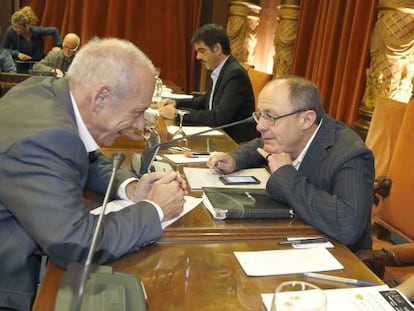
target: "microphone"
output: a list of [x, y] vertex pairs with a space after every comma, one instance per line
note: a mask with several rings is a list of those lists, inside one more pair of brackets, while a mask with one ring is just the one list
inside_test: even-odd
[[125, 158], [124, 153], [117, 152], [112, 155], [112, 171], [105, 195], [102, 207], [94, 232], [90, 248], [84, 265], [77, 263], [70, 263], [62, 279], [55, 305], [55, 310], [79, 311], [90, 310], [146, 310], [146, 294], [142, 283], [136, 276], [120, 273], [113, 273], [111, 266], [106, 266], [92, 265], [92, 260], [96, 250], [96, 246], [101, 229], [106, 208], [112, 189], [116, 173], [122, 164]]
[[138, 173], [137, 174], [139, 178], [146, 173], [148, 173], [157, 154], [161, 146], [165, 146], [178, 141], [197, 136], [210, 132], [217, 130], [226, 128], [242, 124], [254, 122], [254, 120], [252, 116], [241, 120], [226, 124], [216, 127], [205, 130], [200, 132], [187, 135], [184, 135], [180, 137], [162, 142], [157, 143], [153, 145], [149, 144], [145, 148], [141, 157], [141, 165]]

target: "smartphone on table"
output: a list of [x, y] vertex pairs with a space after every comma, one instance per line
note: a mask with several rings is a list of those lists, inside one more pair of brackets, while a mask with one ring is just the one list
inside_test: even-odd
[[260, 184], [260, 182], [256, 177], [252, 176], [241, 176], [227, 175], [223, 175], [225, 176], [220, 176], [219, 179], [223, 184], [228, 185], [232, 185], [251, 184]]

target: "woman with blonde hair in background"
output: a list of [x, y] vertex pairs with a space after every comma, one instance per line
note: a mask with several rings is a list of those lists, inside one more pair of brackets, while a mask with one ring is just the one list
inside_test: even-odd
[[45, 55], [43, 37], [49, 35], [54, 35], [55, 46], [62, 47], [62, 41], [57, 27], [46, 27], [34, 26], [39, 20], [32, 8], [30, 6], [26, 6], [13, 13], [11, 20], [11, 24], [7, 29], [3, 38], [1, 45], [2, 48], [9, 49], [11, 54], [16, 62], [17, 71], [21, 73], [27, 73], [33, 63], [44, 58]]

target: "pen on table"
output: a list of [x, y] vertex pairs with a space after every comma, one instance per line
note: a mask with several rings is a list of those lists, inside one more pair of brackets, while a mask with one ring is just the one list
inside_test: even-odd
[[320, 243], [324, 243], [329, 241], [330, 240], [326, 237], [321, 237], [323, 238], [317, 238], [301, 239], [282, 241], [278, 243], [281, 245], [286, 245], [299, 244], [303, 244]]
[[184, 152], [184, 156], [189, 157], [195, 157], [193, 158], [202, 157], [206, 157], [210, 156], [210, 152]]
[[375, 283], [366, 281], [348, 278], [323, 274], [308, 272], [303, 274], [305, 275], [304, 276], [311, 278], [319, 279], [323, 280], [334, 281], [349, 284], [361, 286], [373, 286], [377, 285]]

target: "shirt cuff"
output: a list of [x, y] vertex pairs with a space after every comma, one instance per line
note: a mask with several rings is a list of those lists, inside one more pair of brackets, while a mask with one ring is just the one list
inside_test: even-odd
[[129, 200], [132, 201], [127, 197], [126, 190], [126, 186], [130, 183], [134, 181], [139, 181], [139, 179], [137, 178], [131, 177], [122, 182], [120, 186], [118, 187], [116, 195], [121, 199], [125, 200]]
[[[127, 179], [123, 182], [121, 184], [118, 188], [117, 191], [117, 195], [120, 199], [132, 201], [127, 197], [126, 192], [126, 187], [129, 183], [134, 181], [138, 181], [139, 179], [132, 177]], [[158, 214], [161, 223], [164, 219], [164, 214], [162, 210], [159, 205], [149, 200], [141, 200], [150, 203], [156, 210]]]

